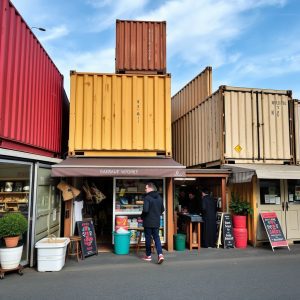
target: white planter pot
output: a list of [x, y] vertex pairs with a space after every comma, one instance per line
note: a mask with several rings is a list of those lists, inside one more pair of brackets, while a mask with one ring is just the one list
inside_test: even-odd
[[65, 261], [67, 246], [71, 240], [68, 238], [53, 238], [55, 239], [44, 238], [35, 244], [35, 248], [39, 249], [37, 257], [38, 261], [38, 272], [53, 271], [60, 271], [64, 265]]
[[21, 260], [23, 248], [23, 245], [22, 245], [18, 247], [8, 248], [0, 248], [0, 261], [2, 269], [8, 270], [11, 269], [17, 268], [19, 265]]

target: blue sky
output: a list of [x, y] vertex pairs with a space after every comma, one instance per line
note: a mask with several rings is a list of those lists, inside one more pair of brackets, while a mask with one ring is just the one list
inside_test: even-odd
[[221, 85], [292, 90], [294, 98], [300, 99], [300, 1], [296, 0], [159, 0], [28, 0], [11, 0], [28, 25], [46, 28], [46, 32], [34, 31], [34, 32], [65, 78], [65, 89], [69, 95], [69, 71], [74, 70], [82, 72], [115, 73], [115, 19], [167, 21], [167, 70], [172, 76], [172, 96], [207, 66], [213, 66], [213, 92]]

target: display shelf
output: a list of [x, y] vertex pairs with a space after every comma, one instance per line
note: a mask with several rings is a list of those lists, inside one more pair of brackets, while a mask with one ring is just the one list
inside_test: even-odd
[[[136, 244], [139, 236], [139, 234], [144, 234], [139, 229], [139, 227], [135, 227], [135, 224], [142, 222], [140, 218], [142, 211], [144, 199], [143, 199], [146, 194], [144, 190], [145, 186], [149, 181], [154, 182], [158, 189], [158, 192], [162, 195], [164, 206], [166, 201], [165, 188], [165, 179], [151, 178], [114, 178], [113, 210], [113, 230], [115, 230], [116, 217], [121, 216], [128, 216], [128, 223], [129, 229], [131, 233], [130, 244], [132, 245]], [[163, 213], [162, 222], [162, 229], [160, 229], [160, 238], [162, 243], [164, 243], [166, 239], [165, 230], [165, 216]], [[129, 203], [127, 204], [121, 204], [122, 202]], [[142, 241], [144, 238], [142, 235]], [[138, 221], [134, 219], [139, 219]]]
[[27, 195], [30, 193], [28, 192], [0, 192], [0, 195], [8, 195], [23, 194]]
[[143, 212], [141, 211], [127, 211], [123, 210], [125, 211], [115, 211], [115, 215], [126, 215], [124, 216], [129, 215], [139, 215]]

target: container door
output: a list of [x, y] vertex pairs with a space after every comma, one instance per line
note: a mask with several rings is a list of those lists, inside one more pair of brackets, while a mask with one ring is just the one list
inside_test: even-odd
[[290, 143], [289, 120], [288, 95], [286, 95], [263, 93], [256, 92], [253, 100], [257, 102], [258, 118], [257, 129], [259, 133], [258, 138], [258, 160], [278, 160], [289, 161], [291, 158]]
[[[35, 180], [36, 184], [35, 197], [35, 204], [36, 202], [34, 213], [34, 225], [33, 248], [37, 241], [52, 234], [56, 236], [60, 236], [60, 195], [56, 187], [56, 179], [51, 177], [51, 167], [46, 165], [36, 164]], [[33, 265], [33, 256], [31, 259], [31, 265]]]
[[286, 238], [289, 239], [300, 239], [300, 180], [285, 180], [284, 182], [285, 186], [285, 190], [287, 191], [283, 207], [283, 211], [285, 212], [286, 220]]

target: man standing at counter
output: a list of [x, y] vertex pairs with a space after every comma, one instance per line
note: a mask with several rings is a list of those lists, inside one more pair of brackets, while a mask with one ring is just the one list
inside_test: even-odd
[[209, 191], [207, 189], [203, 189], [202, 192], [202, 214], [204, 223], [203, 226], [203, 242], [202, 246], [205, 248], [211, 247], [215, 247], [216, 243], [216, 204], [213, 198], [209, 195]]
[[145, 238], [146, 254], [142, 259], [146, 261], [151, 261], [152, 257], [151, 256], [151, 235], [154, 241], [158, 256], [158, 264], [160, 264], [164, 261], [164, 257], [163, 257], [161, 244], [159, 236], [160, 217], [164, 211], [163, 201], [157, 190], [156, 186], [152, 182], [148, 182], [145, 187], [146, 195], [144, 199], [143, 210], [141, 216], [143, 222]]

